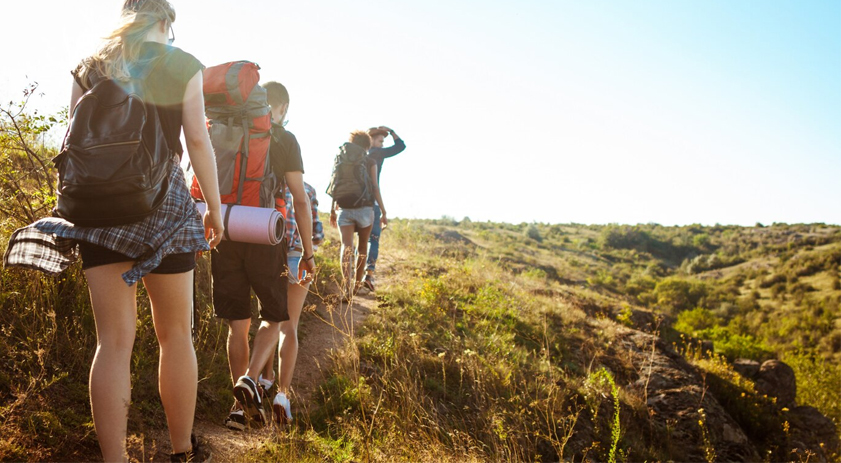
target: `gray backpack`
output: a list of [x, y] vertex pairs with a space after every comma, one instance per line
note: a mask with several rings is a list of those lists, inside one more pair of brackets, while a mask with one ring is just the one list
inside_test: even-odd
[[345, 143], [340, 148], [339, 154], [335, 158], [331, 180], [326, 193], [332, 197], [340, 207], [346, 209], [372, 206], [374, 202], [373, 186], [367, 166], [367, 152], [361, 147], [351, 143]]

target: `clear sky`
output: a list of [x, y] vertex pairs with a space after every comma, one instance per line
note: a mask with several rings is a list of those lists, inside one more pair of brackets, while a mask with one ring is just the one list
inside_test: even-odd
[[[193, 54], [208, 66], [242, 58], [260, 63], [264, 80], [282, 81], [292, 93], [288, 129], [296, 134], [302, 147], [307, 179], [320, 193], [323, 211], [330, 202], [325, 193], [334, 155], [350, 130], [379, 125], [391, 126], [407, 141], [407, 151], [385, 162], [382, 177], [383, 199], [392, 217], [469, 217], [473, 220], [599, 223], [734, 224], [814, 222], [841, 223], [841, 2], [836, 0], [572, 1], [340, 1], [176, 0], [175, 45]], [[44, 96], [33, 103], [42, 111], [51, 112], [68, 104], [71, 82], [69, 71], [116, 23], [120, 0], [1, 1], [0, 101], [16, 100], [27, 81], [38, 81]]]

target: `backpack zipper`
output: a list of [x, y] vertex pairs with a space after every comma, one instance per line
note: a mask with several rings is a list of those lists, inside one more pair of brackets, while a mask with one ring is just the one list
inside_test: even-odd
[[86, 148], [87, 150], [96, 149], [107, 147], [127, 145], [138, 144], [141, 142], [138, 140], [135, 141], [119, 142], [118, 142], [103, 144], [91, 146]]

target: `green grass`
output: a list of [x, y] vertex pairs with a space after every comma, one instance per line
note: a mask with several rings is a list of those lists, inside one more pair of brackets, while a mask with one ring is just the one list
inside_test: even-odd
[[[689, 338], [714, 342], [714, 357], [684, 354], [705, 379], [705, 385], [761, 451], [788, 459], [777, 412], [728, 363], [736, 358], [779, 358], [790, 364], [797, 374], [798, 403], [812, 405], [841, 425], [841, 280], [841, 228], [819, 224], [775, 224], [769, 227], [545, 224], [507, 224], [444, 220], [393, 220], [383, 236], [378, 308], [325, 365], [326, 375], [292, 432], [274, 437], [242, 458], [246, 460], [345, 461], [527, 461], [544, 460], [613, 461], [666, 460], [669, 431], [655, 428], [641, 392], [628, 387], [639, 374], [626, 347], [615, 341], [623, 330], [642, 329], [662, 336], [668, 342]], [[29, 271], [2, 270], [0, 279], [0, 460], [91, 460], [99, 457], [88, 404], [87, 374], [95, 347], [95, 328], [82, 272], [77, 264], [56, 278]], [[200, 370], [198, 419], [217, 421], [232, 401], [225, 349], [226, 327], [211, 316], [209, 262], [202, 260], [197, 273], [200, 315], [196, 344]], [[133, 400], [128, 431], [139, 436], [165, 423], [156, 388], [157, 349], [147, 301], [141, 287], [133, 371]], [[45, 215], [53, 201], [44, 182], [55, 175], [48, 169], [16, 186], [0, 181], [0, 252], [12, 231], [33, 217]], [[319, 253], [315, 297], [329, 298], [340, 275], [338, 234], [331, 230]], [[1, 179], [48, 160], [54, 151], [49, 146], [35, 153], [40, 161], [26, 158], [18, 145], [35, 141], [6, 139], [0, 145]], [[722, 454], [710, 432], [699, 444], [707, 458]], [[33, 138], [38, 136], [47, 119], [28, 121]]]

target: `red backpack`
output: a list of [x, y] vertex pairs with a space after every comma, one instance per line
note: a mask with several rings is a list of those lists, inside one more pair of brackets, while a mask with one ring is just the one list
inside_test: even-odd
[[[283, 179], [276, 178], [270, 164], [271, 116], [265, 88], [259, 85], [259, 65], [248, 61], [235, 61], [207, 68], [203, 74], [204, 96], [208, 130], [215, 154], [221, 200], [222, 204], [234, 204], [257, 207], [276, 208], [286, 218], [285, 200], [281, 190]], [[195, 198], [204, 199], [195, 177], [190, 191]]]

